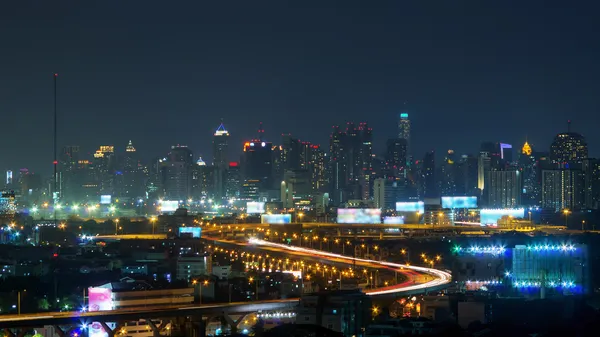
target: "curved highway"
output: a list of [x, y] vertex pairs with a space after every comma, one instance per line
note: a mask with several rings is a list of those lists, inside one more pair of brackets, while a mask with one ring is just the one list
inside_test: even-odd
[[[451, 281], [451, 274], [447, 272], [436, 269], [367, 259], [355, 258], [329, 252], [301, 247], [284, 245], [254, 238], [249, 239], [248, 243], [243, 242], [226, 240], [205, 236], [204, 239], [230, 244], [245, 246], [257, 246], [271, 250], [301, 256], [319, 257], [334, 262], [339, 262], [358, 265], [371, 268], [383, 268], [392, 271], [399, 272], [407, 277], [407, 281], [397, 284], [381, 288], [371, 289], [365, 290], [365, 293], [372, 296], [379, 295], [411, 293], [420, 292], [424, 292], [431, 289], [438, 289], [443, 286], [448, 285]], [[418, 282], [419, 275], [426, 275], [432, 277], [432, 279], [424, 282]]]

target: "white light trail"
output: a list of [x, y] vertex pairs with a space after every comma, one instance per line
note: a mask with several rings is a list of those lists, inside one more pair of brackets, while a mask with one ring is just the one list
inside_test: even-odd
[[450, 283], [451, 281], [451, 274], [437, 269], [401, 264], [357, 258], [353, 258], [338, 254], [300, 247], [284, 245], [254, 238], [250, 238], [249, 241], [250, 244], [274, 247], [286, 250], [304, 253], [314, 255], [367, 263], [377, 265], [393, 268], [398, 271], [402, 271], [402, 269], [407, 269], [419, 272], [433, 276], [436, 279], [424, 283], [407, 286], [378, 290], [368, 291], [367, 295], [379, 295], [426, 289]]

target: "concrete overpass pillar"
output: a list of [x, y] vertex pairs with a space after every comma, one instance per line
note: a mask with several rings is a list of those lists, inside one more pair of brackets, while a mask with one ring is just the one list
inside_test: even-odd
[[71, 332], [77, 328], [78, 327], [71, 327], [67, 330], [63, 330], [60, 326], [56, 325], [53, 326], [56, 334], [60, 337], [70, 337]]
[[161, 332], [166, 326], [169, 322], [166, 320], [162, 320], [161, 324], [157, 326], [151, 319], [146, 319], [147, 324], [150, 326], [153, 332], [153, 336], [156, 337], [157, 337], [161, 336]]
[[121, 328], [119, 324], [116, 324], [114, 329], [112, 329], [108, 326], [106, 322], [100, 321], [99, 323], [101, 324], [105, 332], [107, 333], [108, 337], [115, 337], [115, 335], [119, 332], [120, 328]]
[[206, 337], [206, 325], [205, 321], [201, 315], [193, 317], [192, 318], [192, 337]]
[[22, 329], [24, 328], [20, 329], [13, 329], [16, 331], [14, 331], [10, 329], [4, 329], [4, 336], [9, 337], [22, 337], [25, 335], [26, 331], [26, 329]]
[[223, 312], [223, 317], [228, 324], [229, 324], [230, 328], [232, 331], [237, 330], [237, 327], [244, 317], [244, 315], [241, 315], [237, 320], [233, 320], [228, 314], [224, 313]]

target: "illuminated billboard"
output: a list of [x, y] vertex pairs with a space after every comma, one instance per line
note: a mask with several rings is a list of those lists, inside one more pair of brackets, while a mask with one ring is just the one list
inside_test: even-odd
[[337, 223], [363, 224], [381, 224], [381, 209], [349, 209], [339, 208], [337, 212]]
[[160, 207], [161, 212], [174, 212], [178, 209], [179, 205], [179, 202], [176, 200], [163, 200], [160, 205], [161, 209]]
[[264, 224], [286, 224], [291, 223], [291, 214], [262, 214], [261, 219], [261, 223]]
[[458, 209], [477, 208], [477, 197], [473, 196], [450, 196], [444, 197], [441, 198], [442, 208], [454, 209]]
[[[88, 289], [88, 311], [92, 312], [99, 311], [113, 310], [112, 294], [112, 290], [108, 288], [101, 288], [93, 287]], [[94, 322], [88, 326], [88, 333], [90, 337], [107, 337], [108, 333], [105, 331], [103, 326], [98, 322]], [[114, 328], [113, 324], [109, 324], [109, 328]]]
[[265, 213], [265, 203], [263, 202], [247, 202], [247, 204], [246, 213], [251, 214], [260, 214]]
[[521, 208], [522, 209], [480, 209], [480, 221], [482, 225], [490, 225], [494, 226], [497, 225], [499, 219], [503, 217], [507, 216], [515, 218], [524, 218], [525, 214], [525, 210]]
[[404, 224], [404, 217], [402, 216], [386, 216], [385, 218], [384, 216], [383, 223], [386, 224]]
[[100, 204], [110, 204], [112, 199], [111, 195], [101, 195], [100, 198]]
[[201, 228], [199, 227], [179, 227], [179, 236], [190, 236], [193, 238], [200, 238], [201, 236]]
[[396, 202], [396, 211], [399, 212], [417, 212], [424, 213], [424, 203], [423, 201], [420, 201], [416, 202]]

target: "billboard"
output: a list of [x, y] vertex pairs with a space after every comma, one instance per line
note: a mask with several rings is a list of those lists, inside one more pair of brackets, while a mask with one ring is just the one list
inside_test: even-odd
[[112, 199], [111, 195], [101, 195], [100, 198], [100, 204], [111, 204], [111, 199]]
[[372, 224], [381, 224], [381, 209], [349, 209], [339, 208], [337, 211], [337, 223]]
[[494, 226], [497, 225], [498, 220], [505, 216], [510, 216], [514, 218], [524, 218], [525, 214], [525, 210], [523, 208], [519, 209], [480, 209], [480, 223], [483, 225], [490, 225]]
[[246, 213], [251, 214], [260, 214], [265, 213], [265, 203], [263, 202], [247, 202], [247, 204]]
[[179, 236], [190, 236], [193, 238], [200, 238], [201, 236], [201, 228], [199, 227], [179, 227]]
[[261, 223], [264, 224], [286, 224], [291, 223], [291, 214], [262, 214], [261, 219]]
[[384, 216], [383, 223], [386, 224], [404, 224], [404, 217], [402, 216], [386, 216], [385, 218]]
[[112, 290], [108, 288], [102, 288], [92, 287], [88, 289], [88, 295], [89, 311], [100, 311], [113, 310], [112, 295]]
[[442, 208], [455, 209], [477, 208], [477, 196], [444, 196], [441, 198]]
[[176, 211], [179, 206], [179, 202], [176, 200], [163, 200], [161, 203], [161, 212], [172, 212]]
[[423, 201], [420, 201], [416, 202], [396, 202], [396, 211], [399, 212], [417, 212], [424, 213], [424, 203]]

